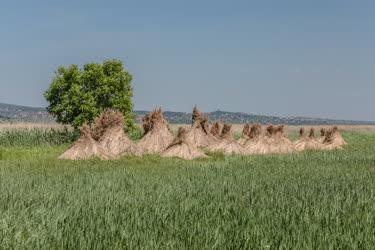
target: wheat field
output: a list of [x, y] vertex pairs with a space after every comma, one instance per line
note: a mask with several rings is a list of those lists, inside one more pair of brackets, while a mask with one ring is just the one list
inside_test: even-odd
[[35, 130], [28, 130], [7, 140], [18, 143], [7, 143], [0, 136], [0, 246], [5, 249], [35, 248], [40, 249], [92, 248], [109, 249], [209, 249], [236, 249], [240, 248], [273, 249], [279, 248], [316, 249], [326, 248], [371, 249], [375, 243], [375, 134], [367, 132], [344, 132], [343, 136], [349, 144], [343, 151], [309, 151], [287, 155], [249, 156], [228, 156], [212, 153], [208, 159], [185, 161], [177, 159], [165, 159], [155, 155], [144, 157], [124, 157], [115, 161], [59, 161], [56, 157], [66, 150], [74, 139], [72, 134], [61, 134], [58, 140], [55, 133], [48, 132], [35, 134]]
[[64, 249], [68, 248], [103, 249], [267, 249], [287, 248], [304, 249], [371, 249], [375, 243], [375, 132], [344, 132], [343, 135], [349, 145], [340, 151], [309, 151], [287, 155], [249, 156], [226, 156], [212, 153], [208, 159], [189, 161], [162, 158], [155, 155], [144, 157], [124, 157], [116, 161], [67, 161], [57, 160], [58, 155], [65, 151], [74, 139], [74, 135], [69, 132], [58, 134], [57, 130], [45, 130], [41, 133], [34, 129], [0, 135], [0, 247], [6, 249]]

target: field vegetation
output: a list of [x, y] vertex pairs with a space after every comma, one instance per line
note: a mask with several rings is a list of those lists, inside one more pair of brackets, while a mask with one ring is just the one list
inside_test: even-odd
[[309, 151], [287, 155], [243, 156], [227, 156], [212, 153], [210, 158], [191, 161], [163, 158], [153, 155], [143, 157], [127, 156], [115, 161], [100, 161], [96, 159], [85, 161], [69, 161], [57, 160], [58, 156], [67, 149], [77, 136], [72, 130], [24, 130], [0, 131], [0, 247], [5, 248], [37, 248], [54, 249], [77, 248], [102, 248], [106, 249], [123, 248], [173, 249], [240, 248], [272, 249], [279, 248], [314, 249], [318, 248], [371, 249], [375, 243], [375, 133], [346, 132], [342, 134], [348, 144], [342, 151]]

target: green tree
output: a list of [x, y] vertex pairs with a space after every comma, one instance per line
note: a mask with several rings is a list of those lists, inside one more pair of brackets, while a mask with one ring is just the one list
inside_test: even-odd
[[101, 64], [93, 63], [85, 64], [82, 70], [76, 65], [71, 65], [67, 67], [59, 67], [56, 72], [56, 75], [49, 88], [44, 95], [49, 104], [47, 109], [56, 119], [58, 123], [69, 124], [76, 128], [80, 126], [84, 123], [90, 123], [102, 112], [107, 109], [116, 109], [123, 113], [127, 128], [133, 128], [134, 124], [134, 120], [132, 99], [133, 93], [131, 85], [132, 75], [124, 69], [123, 63], [118, 60], [107, 60]]

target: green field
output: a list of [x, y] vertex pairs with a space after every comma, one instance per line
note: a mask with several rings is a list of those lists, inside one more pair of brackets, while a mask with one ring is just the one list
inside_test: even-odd
[[9, 139], [9, 135], [0, 136], [0, 248], [91, 249], [137, 248], [148, 249], [233, 249], [244, 248], [267, 249], [283, 248], [308, 249], [373, 249], [375, 245], [375, 134], [347, 133], [343, 135], [349, 144], [344, 150], [328, 152], [309, 152], [280, 156], [227, 157], [215, 155], [208, 159], [189, 162], [175, 159], [164, 159], [156, 156], [123, 158], [117, 161], [102, 162], [98, 160], [76, 162], [55, 160], [57, 156], [67, 148], [66, 139], [57, 140], [47, 137], [35, 144], [26, 137]]

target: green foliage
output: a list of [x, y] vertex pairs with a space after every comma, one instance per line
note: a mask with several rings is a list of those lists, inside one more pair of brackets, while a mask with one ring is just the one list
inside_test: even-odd
[[24, 147], [47, 146], [61, 145], [64, 144], [71, 143], [77, 139], [80, 132], [67, 129], [41, 129], [35, 128], [30, 130], [26, 129], [16, 129], [0, 131], [0, 147]]
[[134, 141], [137, 141], [141, 139], [143, 135], [144, 131], [139, 126], [135, 125], [134, 126], [127, 130], [127, 133], [128, 137]]
[[34, 248], [55, 249], [79, 248], [84, 249], [300, 249], [372, 249], [375, 243], [375, 145], [375, 134], [345, 134], [345, 139], [350, 143], [344, 151], [310, 152], [279, 156], [262, 156], [244, 157], [216, 155], [212, 158], [188, 162], [176, 159], [166, 159], [155, 156], [141, 157], [124, 157], [117, 161], [60, 161], [55, 158], [67, 147], [0, 148], [0, 215], [0, 247], [6, 249]]
[[[61, 145], [70, 144], [77, 140], [80, 134], [78, 130], [66, 129], [68, 128], [60, 129], [56, 129], [52, 128], [46, 129], [40, 128], [26, 129], [21, 128], [17, 129], [11, 129], [0, 131], [0, 147], [24, 147], [51, 146], [57, 146]], [[140, 139], [143, 135], [143, 130], [139, 126], [135, 125], [129, 128], [126, 132], [130, 139], [136, 141]]]
[[48, 110], [54, 116], [58, 122], [65, 124], [70, 124], [76, 128], [80, 126], [84, 123], [91, 123], [95, 117], [107, 109], [115, 109], [120, 111], [124, 114], [125, 124], [129, 127], [133, 127], [132, 98], [132, 86], [131, 88], [132, 75], [125, 70], [121, 61], [117, 60], [108, 60], [100, 64], [92, 63], [86, 64], [81, 70], [77, 65], [73, 65], [66, 67], [59, 67], [53, 80], [49, 88], [44, 95], [46, 99], [49, 103]]

